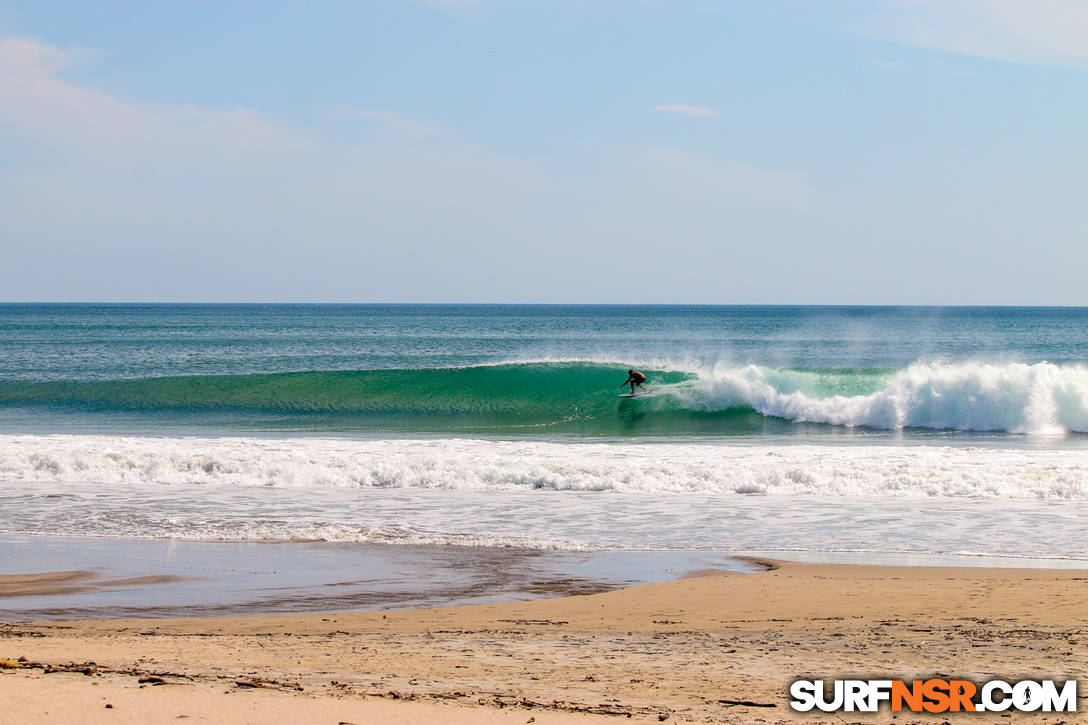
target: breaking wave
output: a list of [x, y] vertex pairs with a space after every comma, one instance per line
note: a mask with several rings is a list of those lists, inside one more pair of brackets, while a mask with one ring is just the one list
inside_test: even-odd
[[861, 368], [774, 368], [755, 365], [642, 368], [649, 374], [649, 397], [617, 400], [622, 365], [576, 362], [528, 362], [458, 368], [333, 371], [217, 376], [187, 376], [93, 382], [0, 382], [0, 408], [40, 407], [83, 413], [166, 414], [234, 416], [238, 421], [313, 421], [317, 429], [399, 430], [447, 432], [557, 432], [594, 435], [726, 434], [774, 421], [787, 424], [824, 424], [892, 430], [906, 428], [1045, 434], [1088, 433], [1088, 366], [1052, 364], [916, 363], [900, 370]]

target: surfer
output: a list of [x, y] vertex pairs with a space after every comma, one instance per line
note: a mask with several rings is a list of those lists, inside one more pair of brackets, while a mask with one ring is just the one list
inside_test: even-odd
[[647, 379], [645, 374], [639, 371], [633, 370], [627, 370], [628, 378], [621, 386], [622, 387], [628, 384], [631, 386], [631, 394], [634, 395], [636, 386], [641, 390], [645, 391], [643, 384]]

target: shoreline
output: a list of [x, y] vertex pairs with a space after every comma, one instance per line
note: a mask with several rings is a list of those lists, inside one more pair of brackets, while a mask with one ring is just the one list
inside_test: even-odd
[[710, 569], [754, 570], [749, 564], [729, 554], [711, 551], [572, 551], [501, 547], [470, 547], [394, 544], [216, 542], [0, 534], [0, 620], [108, 619], [122, 617], [165, 618], [187, 616], [273, 615], [314, 611], [365, 611], [490, 603], [599, 592], [682, 577], [689, 572]]
[[[900, 678], [948, 673], [973, 679], [1080, 678], [1088, 668], [1088, 571], [806, 564], [759, 559], [769, 570], [751, 575], [722, 572], [580, 596], [414, 610], [174, 619], [84, 620], [12, 624], [0, 630], [0, 657], [17, 665], [0, 671], [0, 696], [13, 704], [15, 719], [39, 722], [167, 722], [186, 714], [196, 720], [242, 706], [252, 722], [264, 716], [296, 721], [371, 722], [528, 722], [587, 722], [592, 714], [630, 715], [635, 721], [722, 722], [845, 722], [836, 716], [802, 717], [788, 709], [787, 683], [798, 676], [829, 677], [863, 673]], [[1086, 722], [1081, 712], [1011, 716], [1036, 722]], [[942, 722], [945, 717], [901, 713], [895, 722]], [[849, 721], [886, 722], [888, 713], [851, 717]]]
[[720, 570], [754, 573], [753, 559], [773, 559], [795, 563], [885, 566], [1088, 570], [1088, 560], [910, 552], [758, 550], [752, 551], [655, 550], [609, 550], [577, 551], [508, 547], [307, 542], [225, 542], [40, 535], [0, 534], [0, 621], [271, 615], [325, 611], [371, 611], [494, 603], [594, 593], [687, 577], [693, 572]]

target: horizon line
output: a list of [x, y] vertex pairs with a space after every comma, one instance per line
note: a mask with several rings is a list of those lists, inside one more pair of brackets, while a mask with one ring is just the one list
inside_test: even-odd
[[366, 302], [232, 301], [17, 301], [0, 301], [0, 306], [175, 306], [403, 306], [439, 306], [548, 307], [785, 307], [856, 308], [1009, 308], [1040, 309], [1088, 309], [1088, 305], [1056, 304], [918, 303], [718, 303], [696, 302], [469, 302], [390, 302], [370, 301]]

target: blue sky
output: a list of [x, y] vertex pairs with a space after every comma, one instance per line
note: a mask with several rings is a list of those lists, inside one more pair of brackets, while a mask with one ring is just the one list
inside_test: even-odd
[[1088, 4], [1075, 0], [626, 1], [404, 1], [396, 2], [256, 3], [0, 2], [0, 299], [16, 301], [391, 301], [928, 304], [1086, 304], [1088, 204], [1084, 203], [1088, 162]]

